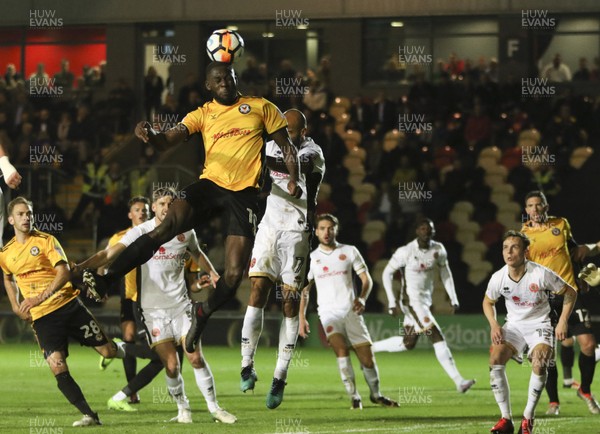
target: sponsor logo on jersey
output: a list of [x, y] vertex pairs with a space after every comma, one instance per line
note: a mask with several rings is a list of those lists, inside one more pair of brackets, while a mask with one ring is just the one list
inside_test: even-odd
[[37, 256], [40, 252], [40, 250], [37, 246], [33, 246], [30, 250], [30, 254], [33, 256]]
[[213, 144], [214, 144], [222, 138], [230, 138], [236, 136], [243, 136], [247, 135], [251, 133], [251, 129], [232, 128], [228, 130], [229, 131], [215, 133], [213, 136]]
[[330, 269], [326, 266], [324, 266], [323, 269], [324, 272], [328, 272], [329, 270]]
[[520, 303], [521, 299], [520, 301], [520, 297], [516, 296], [512, 296], [512, 298], [513, 302], [518, 303]]
[[251, 109], [249, 105], [247, 104], [241, 104], [239, 107], [239, 112], [243, 114], [247, 114], [250, 113]]

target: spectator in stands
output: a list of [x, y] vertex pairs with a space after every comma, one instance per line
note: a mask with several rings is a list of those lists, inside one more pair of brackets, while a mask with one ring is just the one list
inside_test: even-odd
[[4, 77], [6, 83], [6, 87], [10, 89], [16, 87], [17, 83], [18, 82], [22, 80], [22, 76], [18, 73], [14, 64], [11, 63], [7, 65], [7, 69], [5, 74]]
[[178, 107], [180, 107], [180, 112], [187, 115], [188, 111], [184, 111], [188, 106], [190, 92], [195, 91], [197, 95], [201, 94], [200, 84], [199, 83], [196, 76], [192, 72], [186, 75], [184, 82], [179, 91], [178, 98]]
[[242, 73], [240, 77], [243, 84], [248, 85], [252, 85], [261, 86], [265, 84], [267, 80], [267, 77], [263, 75], [261, 71], [258, 66], [258, 62], [257, 62], [255, 57], [249, 56], [246, 62], [246, 69]]
[[379, 136], [382, 137], [387, 132], [395, 128], [398, 128], [398, 119], [396, 106], [392, 100], [388, 98], [386, 92], [382, 91], [379, 91], [375, 100], [373, 108], [375, 120], [375, 127]]
[[38, 63], [36, 70], [36, 72], [31, 74], [29, 78], [29, 81], [34, 81], [38, 87], [43, 85], [48, 86], [50, 83], [50, 79], [49, 75], [45, 72], [45, 67], [44, 63]]
[[116, 125], [115, 130], [121, 133], [130, 131], [131, 120], [133, 116], [133, 112], [136, 102], [135, 94], [133, 90], [129, 85], [125, 79], [121, 78], [117, 81], [116, 87], [109, 92], [109, 102], [112, 109], [112, 116]]
[[358, 95], [352, 100], [352, 104], [350, 108], [350, 115], [349, 128], [360, 131], [363, 134], [370, 132], [370, 130], [374, 128], [374, 114], [372, 105], [368, 103], [364, 97]]
[[492, 129], [492, 123], [490, 117], [484, 111], [480, 102], [476, 101], [473, 108], [473, 112], [468, 117], [465, 128], [465, 139], [469, 147], [479, 150], [488, 145], [491, 137]]
[[69, 221], [69, 227], [74, 228], [79, 222], [88, 205], [92, 204], [95, 210], [99, 210], [103, 207], [106, 194], [106, 187], [105, 178], [109, 169], [108, 165], [103, 162], [99, 153], [94, 153], [93, 157], [86, 163], [82, 171], [83, 179], [82, 194], [78, 203]]
[[161, 105], [162, 99], [162, 93], [164, 89], [164, 84], [162, 79], [158, 74], [154, 66], [150, 66], [147, 71], [144, 82], [144, 103], [146, 118], [146, 120], [151, 121], [153, 115], [157, 112]]
[[90, 114], [90, 108], [86, 105], [80, 105], [77, 109], [75, 120], [70, 127], [68, 139], [73, 142], [73, 146], [78, 149], [79, 161], [82, 162], [86, 160], [88, 156], [88, 152], [94, 152], [96, 143], [95, 138], [96, 138], [95, 123]]
[[302, 100], [303, 104], [315, 113], [326, 112], [328, 105], [328, 97], [326, 88], [317, 80], [315, 73], [311, 70], [307, 71], [308, 79], [308, 91], [303, 95]]
[[55, 86], [61, 87], [66, 91], [70, 91], [73, 87], [74, 82], [75, 78], [73, 73], [69, 70], [70, 62], [66, 59], [62, 59], [61, 64], [61, 71], [55, 74], [54, 78], [55, 82]]
[[0, 110], [0, 132], [1, 132], [7, 136], [7, 137], [12, 138], [13, 134], [12, 126], [10, 121], [8, 112], [5, 110]]
[[486, 71], [487, 75], [488, 75], [491, 82], [495, 83], [499, 83], [499, 67], [498, 60], [494, 57], [493, 56], [490, 60], [489, 65]]
[[343, 140], [335, 130], [335, 119], [331, 117], [327, 117], [324, 122], [321, 122], [319, 130], [315, 136], [314, 140], [322, 148], [327, 166], [325, 180], [331, 179], [332, 177], [331, 173], [336, 173], [336, 169], [341, 168], [342, 161], [347, 152], [346, 147]]
[[54, 121], [51, 117], [51, 113], [48, 108], [41, 109], [37, 118], [34, 122], [34, 134], [37, 136], [38, 140], [49, 140], [53, 142], [56, 140], [56, 125]]
[[595, 57], [594, 60], [594, 64], [593, 68], [590, 73], [590, 80], [593, 81], [599, 81], [600, 79], [600, 57]]
[[415, 113], [431, 113], [434, 105], [435, 91], [434, 87], [426, 80], [424, 71], [420, 71], [415, 74], [414, 81], [409, 90], [408, 95], [408, 103], [411, 109]]
[[564, 64], [559, 53], [557, 53], [554, 58], [552, 62], [545, 67], [542, 72], [541, 77], [542, 78], [548, 79], [549, 82], [567, 82], [571, 81], [572, 76], [571, 71], [568, 65]]
[[446, 65], [446, 70], [452, 79], [454, 80], [463, 75], [464, 70], [465, 66], [465, 62], [457, 57], [456, 53], [452, 52], [449, 57], [448, 63]]
[[587, 66], [587, 58], [583, 57], [579, 59], [579, 69], [574, 73], [573, 77], [573, 81], [588, 81], [591, 79], [591, 75], [589, 70]]
[[16, 161], [20, 164], [29, 164], [30, 160], [30, 147], [34, 145], [36, 138], [33, 132], [33, 124], [29, 122], [23, 122], [20, 128], [20, 132], [16, 140], [14, 149], [16, 149], [18, 155]]
[[319, 66], [317, 70], [316, 75], [318, 80], [325, 88], [329, 89], [331, 86], [331, 60], [329, 55], [324, 55], [320, 60]]

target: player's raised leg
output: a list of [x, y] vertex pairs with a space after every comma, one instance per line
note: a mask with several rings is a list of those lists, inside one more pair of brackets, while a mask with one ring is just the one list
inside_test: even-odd
[[217, 283], [216, 289], [212, 294], [207, 301], [203, 302], [194, 303], [192, 311], [192, 325], [186, 337], [185, 346], [187, 352], [194, 352], [196, 346], [210, 316], [223, 305], [233, 298], [240, 284], [244, 272], [247, 268], [252, 247], [252, 238], [248, 236], [236, 235], [228, 235], [225, 241], [225, 271]]
[[[145, 263], [151, 258], [161, 245], [169, 241], [179, 234], [192, 229], [194, 222], [194, 209], [186, 199], [177, 199], [172, 202], [162, 223], [153, 230], [139, 237], [131, 244], [112, 262], [105, 275], [101, 276], [89, 270], [85, 270], [83, 274], [83, 280], [87, 289], [95, 298], [100, 299], [104, 297], [108, 287], [136, 267]], [[187, 197], [187, 187], [181, 193], [181, 197]], [[85, 261], [78, 265], [82, 268], [86, 268]]]

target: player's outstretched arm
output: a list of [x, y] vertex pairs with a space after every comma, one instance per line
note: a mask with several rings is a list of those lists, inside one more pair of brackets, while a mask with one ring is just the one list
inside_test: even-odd
[[160, 150], [163, 150], [180, 143], [188, 137], [188, 130], [182, 123], [178, 124], [165, 132], [156, 132], [152, 127], [150, 123], [146, 121], [142, 121], [137, 124], [134, 131], [135, 135], [145, 143], [149, 143]]
[[306, 311], [308, 306], [311, 288], [314, 286], [314, 280], [311, 280], [302, 290], [299, 312], [299, 335], [303, 338], [307, 338], [310, 332], [309, 322], [306, 319]]
[[572, 312], [577, 297], [577, 293], [574, 288], [566, 284], [565, 284], [561, 293], [564, 297], [563, 305], [563, 309], [555, 330], [557, 340], [561, 341], [567, 338], [568, 319]]
[[496, 301], [491, 299], [486, 295], [484, 298], [482, 308], [483, 306], [483, 311], [490, 325], [491, 329], [491, 340], [493, 344], [498, 345], [502, 343], [503, 337], [502, 327], [500, 325], [497, 320], [496, 314], [496, 310], [495, 305]]
[[71, 278], [71, 273], [67, 263], [61, 261], [55, 265], [56, 274], [54, 278], [50, 283], [46, 289], [35, 297], [25, 298], [19, 307], [20, 312], [24, 314], [29, 314], [30, 309], [40, 304], [52, 296], [57, 291], [63, 287]]
[[298, 186], [299, 172], [299, 166], [297, 156], [297, 151], [290, 138], [286, 128], [281, 128], [271, 134], [271, 137], [280, 148], [283, 154], [283, 159], [290, 177], [288, 184], [288, 191], [290, 195], [299, 198], [302, 194], [302, 189]]

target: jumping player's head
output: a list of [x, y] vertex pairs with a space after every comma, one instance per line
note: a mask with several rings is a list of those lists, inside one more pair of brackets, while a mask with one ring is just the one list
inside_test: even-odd
[[135, 196], [129, 200], [128, 204], [129, 210], [128, 217], [132, 222], [132, 226], [137, 226], [147, 220], [149, 216], [150, 212], [150, 203], [149, 199], [143, 196]]
[[504, 261], [510, 267], [515, 268], [524, 264], [526, 255], [530, 242], [529, 238], [524, 234], [520, 232], [512, 230], [508, 230], [503, 236], [502, 252]]
[[157, 224], [161, 224], [167, 214], [168, 209], [174, 199], [177, 195], [177, 192], [171, 187], [162, 187], [154, 190], [152, 197], [152, 210], [154, 213], [157, 220]]
[[315, 222], [315, 233], [321, 245], [331, 247], [335, 245], [339, 226], [339, 222], [337, 218], [331, 214], [321, 214], [316, 217]]
[[212, 96], [219, 104], [226, 105], [231, 105], [235, 103], [238, 97], [237, 82], [237, 77], [231, 64], [227, 63], [213, 61], [206, 66], [206, 79], [205, 83], [206, 89], [210, 91]]
[[34, 226], [33, 207], [32, 202], [21, 196], [19, 196], [12, 200], [7, 206], [8, 218], [8, 222], [14, 227], [15, 233], [28, 234], [30, 233]]
[[296, 109], [290, 109], [285, 112], [284, 115], [288, 123], [287, 131], [294, 145], [299, 148], [301, 144], [304, 140], [307, 129], [307, 121], [305, 115], [300, 111]]
[[528, 192], [525, 198], [525, 211], [527, 214], [529, 221], [536, 223], [544, 223], [547, 219], [547, 214], [549, 209], [549, 205], [546, 197], [543, 192], [537, 190]]
[[428, 218], [422, 217], [417, 220], [415, 228], [415, 232], [417, 237], [418, 242], [421, 244], [429, 244], [435, 235], [435, 229], [434, 224], [432, 220]]

